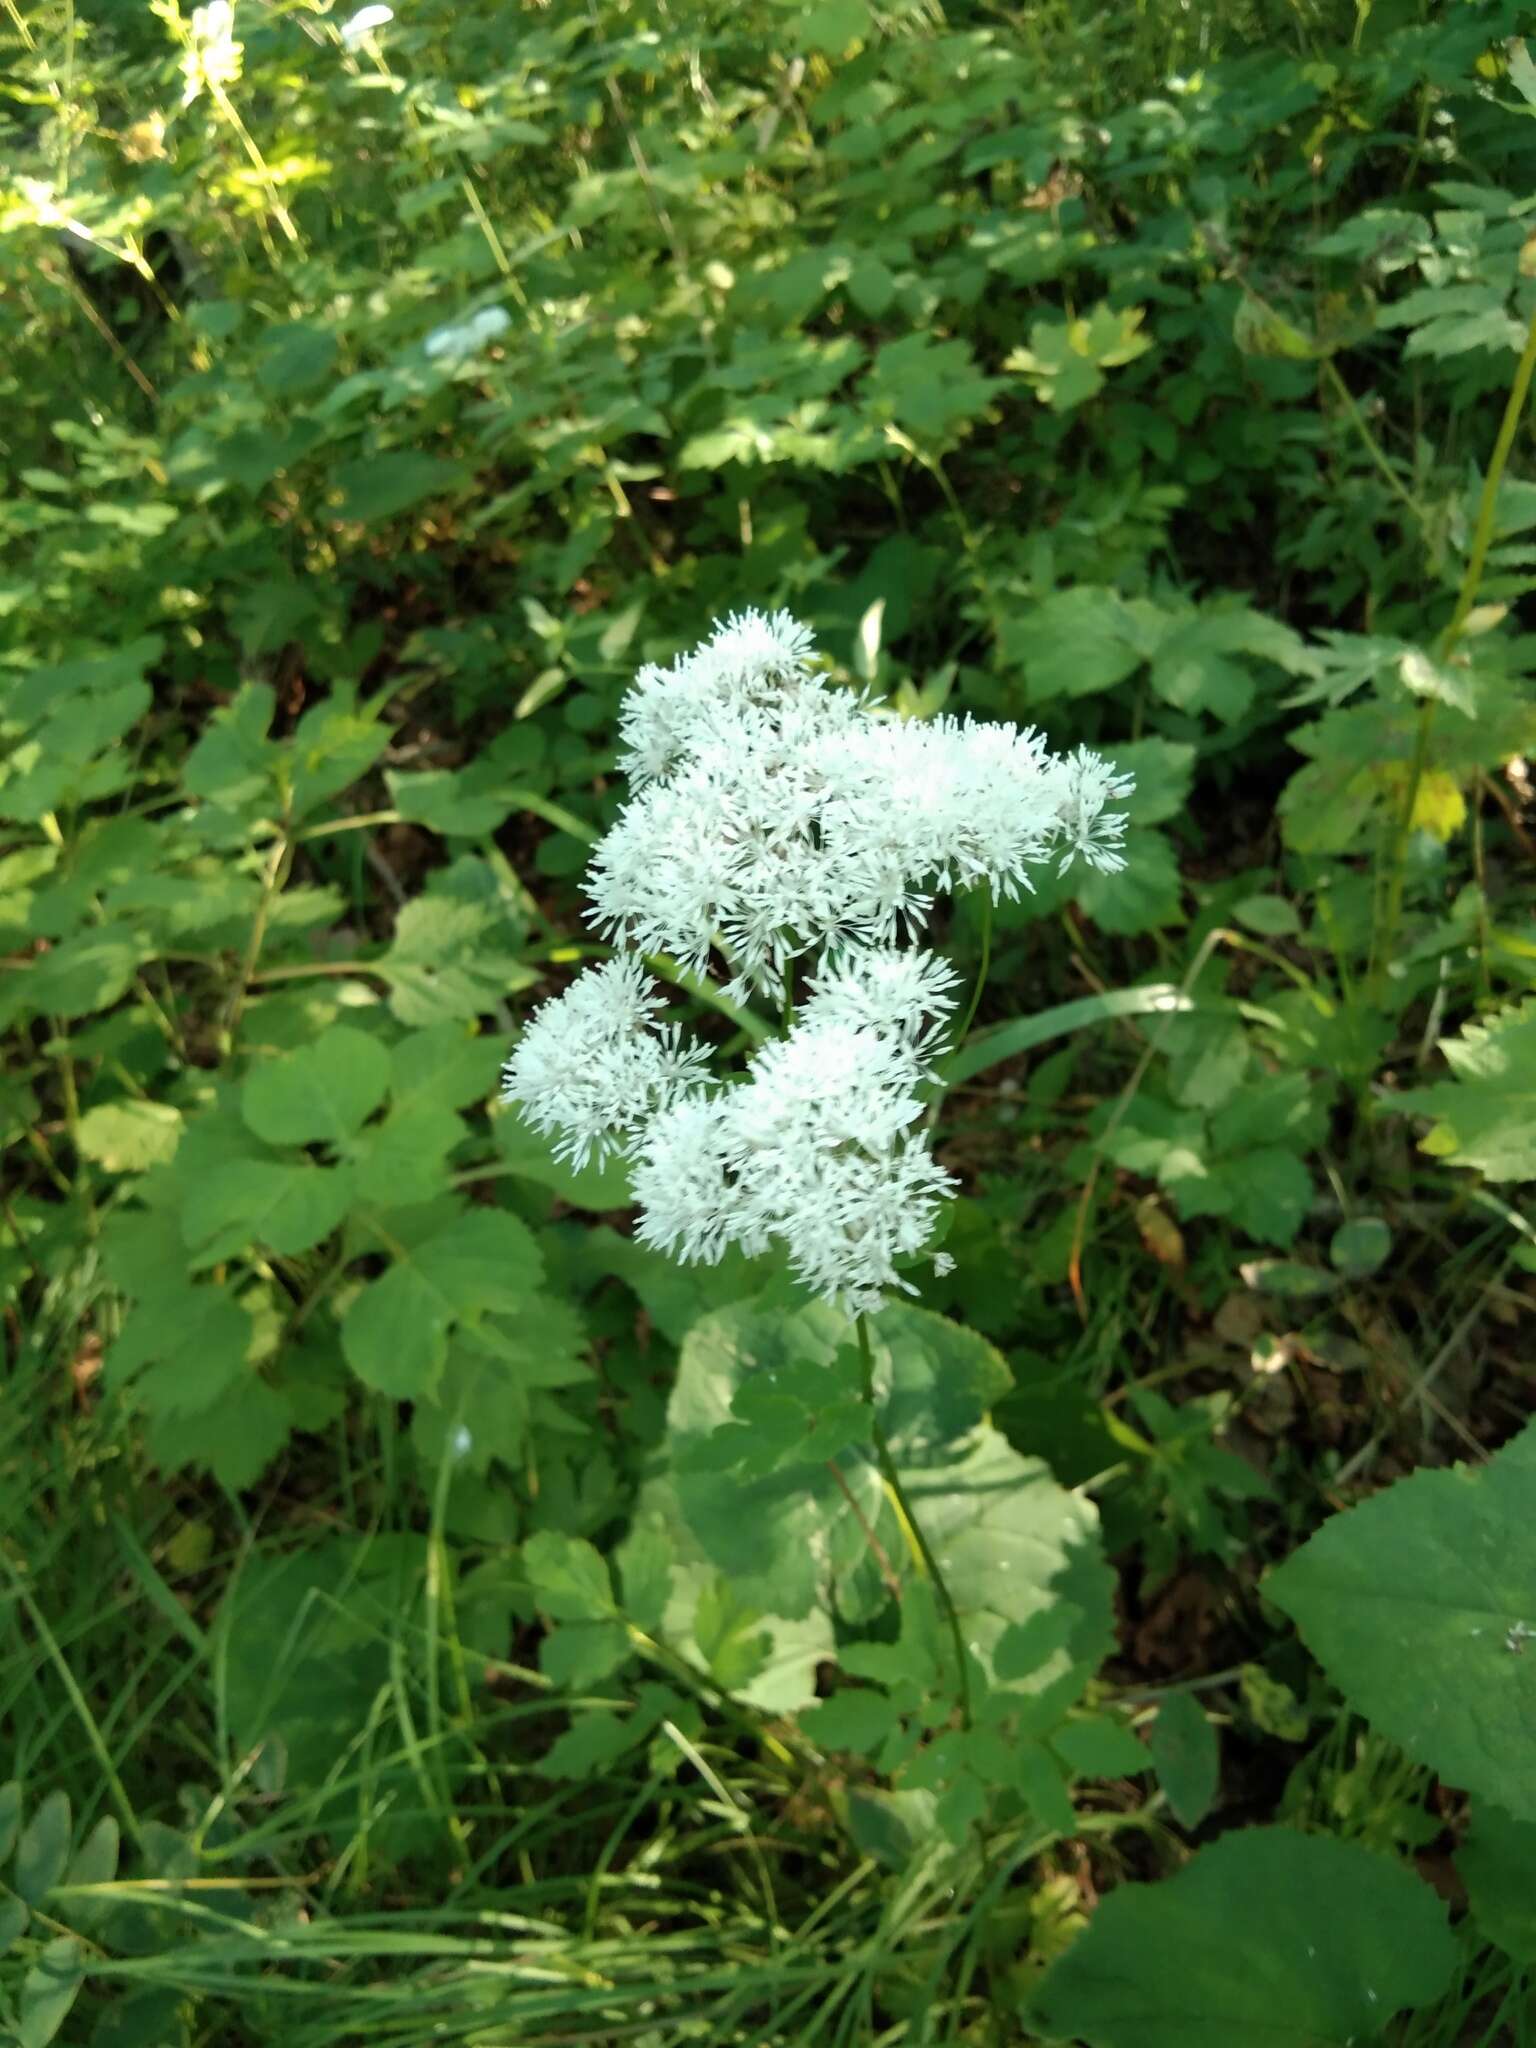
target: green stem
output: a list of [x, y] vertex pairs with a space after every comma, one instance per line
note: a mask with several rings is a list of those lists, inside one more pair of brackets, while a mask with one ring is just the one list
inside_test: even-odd
[[990, 968], [993, 910], [991, 890], [987, 887], [982, 894], [981, 922], [982, 926], [980, 963], [969, 1003], [955, 1038], [956, 1049], [964, 1044], [976, 1015]]
[[[1453, 614], [1438, 643], [1436, 657], [1442, 666], [1452, 655], [1475, 604], [1494, 538], [1499, 490], [1536, 371], [1536, 318], [1533, 314], [1512, 384], [1489, 466], [1484, 478], [1472, 546]], [[1411, 767], [1389, 854], [1387, 902], [1374, 954], [1372, 985], [1377, 995], [1396, 936], [1405, 886], [1405, 854], [1427, 760], [1437, 701], [1431, 696], [1421, 702]]]
[[969, 1732], [972, 1722], [967, 1655], [958, 1613], [945, 1580], [903, 1486], [881, 1423], [875, 1401], [873, 1354], [867, 1317], [861, 1313], [856, 1319], [864, 1398], [870, 1410], [877, 1465], [926, 1576], [930, 1579], [946, 1615], [954, 1647], [963, 1728]]

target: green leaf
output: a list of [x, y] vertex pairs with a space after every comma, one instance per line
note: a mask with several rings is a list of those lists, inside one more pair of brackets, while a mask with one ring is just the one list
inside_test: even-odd
[[1480, 1800], [1473, 1806], [1470, 1830], [1456, 1853], [1454, 1864], [1466, 1887], [1471, 1914], [1482, 1934], [1524, 1967], [1536, 1967], [1536, 1820], [1514, 1818], [1500, 1807]]
[[821, 1748], [871, 1755], [886, 1741], [899, 1724], [899, 1711], [886, 1694], [869, 1687], [843, 1688], [801, 1715], [801, 1728]]
[[361, 1289], [342, 1321], [343, 1350], [350, 1366], [368, 1385], [395, 1398], [418, 1399], [431, 1394], [446, 1362], [449, 1332], [460, 1323], [474, 1324], [486, 1310], [516, 1310], [537, 1292], [543, 1264], [528, 1228], [504, 1211], [476, 1207], [414, 1248], [398, 1247], [395, 1261], [384, 1275]]
[[1330, 1258], [1335, 1267], [1348, 1278], [1366, 1278], [1378, 1270], [1390, 1255], [1393, 1240], [1390, 1226], [1382, 1218], [1366, 1216], [1349, 1219], [1335, 1231], [1330, 1243]]
[[22, 1793], [19, 1781], [12, 1779], [0, 1785], [0, 1865], [8, 1862], [20, 1830], [22, 1810]]
[[1219, 1781], [1219, 1750], [1215, 1732], [1196, 1696], [1188, 1691], [1170, 1694], [1160, 1705], [1151, 1730], [1149, 1746], [1161, 1786], [1176, 1817], [1187, 1829], [1197, 1826], [1214, 1803]]
[[1301, 918], [1295, 907], [1287, 900], [1278, 896], [1261, 894], [1245, 898], [1234, 906], [1232, 914], [1236, 922], [1263, 936], [1293, 936], [1301, 931]]
[[591, 1621], [612, 1619], [615, 1606], [608, 1565], [591, 1543], [553, 1531], [540, 1531], [529, 1537], [522, 1549], [523, 1566], [541, 1609], [554, 1620]]
[[1422, 1152], [1476, 1169], [1495, 1181], [1536, 1179], [1536, 1001], [1487, 1019], [1465, 1024], [1458, 1038], [1439, 1041], [1455, 1079], [1391, 1097], [1392, 1112], [1410, 1112], [1436, 1118], [1434, 1128], [1419, 1142]]
[[385, 772], [391, 799], [402, 818], [450, 837], [482, 838], [500, 827], [516, 804], [517, 790], [495, 761], [480, 761], [460, 771], [420, 770], [407, 773]]
[[1002, 628], [1002, 647], [1006, 657], [1024, 668], [1030, 704], [1039, 705], [1057, 698], [1097, 694], [1115, 687], [1141, 666], [1145, 654], [1135, 622], [1113, 589], [1083, 584], [1051, 594]]
[[18, 2013], [17, 2048], [46, 2048], [56, 2037], [76, 1999], [85, 1977], [81, 1942], [68, 1936], [49, 1942], [22, 1982]]
[[[1226, 1005], [1214, 1010], [1209, 1003], [1198, 1004], [1172, 984], [1158, 983], [1075, 1000], [995, 1027], [967, 1041], [964, 1047], [940, 1065], [941, 1078], [947, 1087], [959, 1086], [991, 1067], [1057, 1038], [1121, 1016], [1174, 1016], [1197, 1011], [1219, 1015]], [[1238, 1015], [1234, 1004], [1229, 1014]]]
[[62, 1878], [67, 1864], [71, 1840], [71, 1807], [67, 1793], [57, 1788], [47, 1793], [21, 1834], [16, 1851], [14, 1889], [31, 1906], [37, 1906]]
[[267, 738], [275, 707], [275, 694], [267, 683], [245, 683], [230, 704], [217, 712], [188, 755], [182, 770], [182, 782], [189, 792], [225, 809], [235, 809], [267, 800], [273, 793], [280, 749]]
[[1032, 2023], [1055, 2038], [1087, 2040], [1096, 2048], [1229, 2048], [1262, 2041], [1264, 2048], [1340, 2048], [1376, 2037], [1396, 2011], [1430, 2004], [1450, 1984], [1459, 1953], [1436, 1895], [1402, 1865], [1350, 1843], [1276, 1828], [1252, 1828], [1229, 1834], [1199, 1853], [1178, 1875], [1155, 1884], [1121, 1884], [1101, 1901], [1086, 1931], [1051, 1969], [1029, 2007]]
[[1535, 1422], [1480, 1469], [1424, 1470], [1395, 1483], [1357, 1508], [1335, 1515], [1263, 1582], [1267, 1597], [1298, 1624], [1304, 1639], [1353, 1706], [1382, 1732], [1450, 1784], [1487, 1797], [1523, 1819], [1536, 1819], [1536, 1752], [1529, 1735], [1536, 1722], [1536, 1657], [1526, 1646], [1536, 1632], [1536, 1527], [1529, 1510], [1536, 1475]]
[[334, 1025], [313, 1043], [263, 1062], [248, 1075], [242, 1093], [242, 1110], [248, 1126], [264, 1141], [278, 1145], [326, 1141], [337, 1146], [352, 1136], [383, 1099], [389, 1084], [390, 1058], [380, 1041], [348, 1025]]
[[203, 1248], [200, 1265], [228, 1257], [254, 1242], [289, 1257], [308, 1250], [330, 1236], [345, 1216], [353, 1195], [352, 1175], [344, 1169], [320, 1166], [309, 1161], [273, 1161], [238, 1159], [213, 1167], [190, 1190], [183, 1214], [183, 1228], [190, 1246]]
[[1304, 1164], [1293, 1152], [1280, 1147], [1265, 1147], [1221, 1164], [1220, 1175], [1233, 1189], [1231, 1214], [1236, 1222], [1257, 1242], [1288, 1248], [1293, 1242], [1309, 1210], [1314, 1194], [1313, 1184]]
[[130, 1100], [96, 1107], [82, 1116], [77, 1127], [77, 1145], [82, 1154], [114, 1173], [136, 1173], [172, 1159], [180, 1138], [183, 1119], [180, 1111], [168, 1104], [147, 1100]]
[[1075, 1774], [1100, 1779], [1137, 1775], [1152, 1767], [1153, 1758], [1148, 1748], [1124, 1722], [1108, 1715], [1095, 1715], [1069, 1721], [1051, 1737], [1051, 1746]]
[[[1070, 1607], [1073, 1623], [1057, 1652], [1016, 1683], [1030, 1693], [1092, 1670], [1109, 1644], [1109, 1575], [1098, 1552], [1095, 1517], [1085, 1503], [1056, 1486], [1041, 1461], [1021, 1458], [982, 1417], [1009, 1382], [1003, 1362], [981, 1338], [932, 1314], [906, 1307], [888, 1309], [874, 1322], [877, 1398], [896, 1465], [951, 1589], [973, 1651], [990, 1671], [1000, 1637], [1048, 1607]], [[829, 1368], [850, 1338], [846, 1319], [821, 1306], [790, 1315], [765, 1303], [723, 1310], [699, 1323], [684, 1343], [667, 1423], [677, 1499], [691, 1536], [743, 1600], [764, 1615], [794, 1620], [831, 1601], [854, 1622], [879, 1612], [890, 1596], [869, 1549], [871, 1528], [899, 1576], [914, 1576], [913, 1554], [867, 1447], [853, 1446], [836, 1457], [837, 1476], [822, 1465], [789, 1464], [752, 1479], [696, 1465], [698, 1443], [728, 1421], [738, 1389], [806, 1362]]]
[[1086, 915], [1105, 932], [1123, 936], [1132, 936], [1182, 922], [1182, 883], [1176, 851], [1166, 835], [1158, 830], [1131, 826], [1125, 845], [1125, 868], [1111, 875], [1083, 866], [1077, 870], [1076, 899]]
[[31, 1914], [25, 1902], [13, 1894], [0, 1895], [0, 1958], [4, 1955], [25, 1932], [30, 1922]]
[[101, 925], [68, 937], [42, 955], [30, 969], [15, 978], [15, 999], [27, 1014], [75, 1018], [108, 1008], [124, 996], [147, 949], [126, 925]]
[[509, 994], [534, 984], [540, 976], [486, 938], [496, 919], [484, 905], [428, 894], [408, 901], [400, 910], [390, 950], [375, 964], [391, 981], [390, 1008], [402, 1024], [422, 1028], [494, 1013]]
[[344, 493], [338, 516], [345, 519], [369, 523], [388, 519], [430, 498], [444, 496], [459, 489], [471, 474], [464, 464], [413, 450], [379, 453], [339, 467], [334, 480]]

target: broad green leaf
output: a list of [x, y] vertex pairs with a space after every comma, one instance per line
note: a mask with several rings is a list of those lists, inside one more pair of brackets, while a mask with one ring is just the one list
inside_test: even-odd
[[1453, 1071], [1454, 1079], [1392, 1096], [1390, 1109], [1434, 1117], [1434, 1128], [1419, 1142], [1422, 1151], [1478, 1170], [1495, 1181], [1536, 1179], [1536, 1001], [1464, 1027], [1459, 1037], [1440, 1041], [1440, 1047]]
[[[679, 1513], [673, 1480], [659, 1473], [644, 1482], [628, 1534], [616, 1552], [620, 1575], [635, 1622], [673, 1646], [701, 1670], [710, 1670], [710, 1650], [719, 1648], [718, 1570]], [[767, 1713], [796, 1713], [816, 1700], [818, 1666], [835, 1653], [831, 1613], [821, 1607], [802, 1617], [788, 1618], [779, 1613], [759, 1615], [751, 1633], [768, 1636], [768, 1647], [763, 1662], [744, 1680], [737, 1669], [733, 1689], [739, 1699]], [[642, 1580], [652, 1617], [645, 1619], [631, 1600], [631, 1582]]]
[[1234, 906], [1232, 915], [1239, 924], [1264, 936], [1293, 936], [1301, 931], [1301, 918], [1293, 904], [1281, 896], [1261, 894], [1245, 898]]
[[234, 809], [270, 798], [274, 791], [274, 777], [281, 750], [267, 738], [275, 707], [275, 692], [265, 683], [245, 683], [229, 705], [216, 713], [188, 756], [182, 768], [182, 781], [187, 791], [225, 809]]
[[394, 1261], [384, 1275], [366, 1285], [350, 1305], [342, 1324], [343, 1348], [350, 1366], [370, 1387], [397, 1398], [418, 1399], [431, 1394], [446, 1361], [449, 1331], [458, 1324], [475, 1322], [486, 1310], [516, 1310], [537, 1292], [543, 1264], [528, 1228], [505, 1211], [477, 1207], [412, 1249], [396, 1246]]
[[257, 1136], [274, 1145], [326, 1142], [339, 1146], [354, 1134], [383, 1099], [389, 1084], [389, 1055], [379, 1040], [350, 1026], [337, 1024], [311, 1044], [261, 1063], [247, 1077], [241, 1098], [245, 1120]]
[[1161, 1703], [1151, 1729], [1149, 1746], [1160, 1784], [1176, 1817], [1187, 1829], [1196, 1827], [1215, 1801], [1219, 1778], [1219, 1752], [1215, 1731], [1194, 1693], [1175, 1691]]
[[23, 1980], [20, 1993], [16, 2039], [17, 2048], [44, 2048], [55, 2039], [78, 1995], [85, 1976], [81, 1942], [68, 1936], [49, 1942]]
[[595, 1621], [613, 1618], [614, 1598], [608, 1567], [602, 1556], [590, 1543], [555, 1531], [538, 1531], [523, 1544], [522, 1562], [541, 1609], [553, 1619], [565, 1621]]
[[339, 517], [365, 523], [388, 519], [428, 499], [449, 494], [465, 484], [470, 473], [465, 465], [412, 449], [377, 453], [340, 467], [334, 477], [343, 494]]
[[60, 1788], [47, 1793], [20, 1834], [16, 1852], [13, 1889], [31, 1906], [37, 1906], [51, 1889], [62, 1880], [67, 1864], [71, 1840], [71, 1806], [67, 1794]]
[[1079, 585], [1051, 594], [1004, 628], [1002, 644], [1006, 656], [1024, 667], [1030, 704], [1042, 704], [1061, 696], [1074, 697], [1101, 693], [1127, 679], [1142, 663], [1145, 654], [1135, 623], [1113, 589]]
[[1498, 1806], [1480, 1799], [1473, 1807], [1469, 1832], [1456, 1852], [1455, 1866], [1465, 1885], [1473, 1918], [1483, 1935], [1526, 1968], [1536, 1967], [1536, 1819], [1517, 1820]]
[[1105, 932], [1131, 936], [1182, 922], [1183, 886], [1175, 849], [1161, 830], [1131, 826], [1125, 845], [1125, 868], [1111, 875], [1083, 866], [1076, 872], [1075, 895], [1084, 913]]
[[168, 1104], [150, 1100], [131, 1100], [99, 1106], [87, 1112], [79, 1121], [76, 1134], [80, 1151], [114, 1173], [141, 1172], [158, 1163], [163, 1163], [173, 1157], [182, 1131], [182, 1112]]
[[375, 965], [390, 979], [390, 1008], [402, 1024], [424, 1028], [494, 1013], [509, 994], [533, 985], [540, 976], [487, 937], [497, 923], [493, 913], [481, 904], [424, 895], [402, 905], [389, 951]]
[[[1045, 1609], [1066, 1602], [1075, 1620], [1060, 1650], [1025, 1679], [1025, 1690], [1040, 1690], [1076, 1667], [1095, 1667], [1109, 1641], [1108, 1573], [1099, 1554], [1095, 1516], [1086, 1504], [1056, 1486], [1042, 1462], [1021, 1458], [982, 1417], [1008, 1382], [1005, 1366], [983, 1339], [939, 1317], [906, 1307], [886, 1310], [875, 1322], [877, 1400], [895, 1461], [961, 1614], [968, 1643], [990, 1670], [1000, 1637]], [[854, 1621], [877, 1613], [889, 1596], [867, 1540], [871, 1528], [900, 1576], [915, 1575], [914, 1554], [866, 1446], [855, 1446], [837, 1456], [838, 1477], [822, 1466], [791, 1464], [754, 1478], [697, 1467], [699, 1441], [728, 1421], [738, 1388], [805, 1362], [829, 1366], [850, 1340], [847, 1320], [821, 1305], [795, 1314], [748, 1304], [709, 1316], [691, 1332], [682, 1350], [668, 1421], [678, 1502], [691, 1534], [743, 1600], [766, 1616], [800, 1618], [832, 1599]]]
[[117, 1821], [109, 1814], [100, 1818], [71, 1860], [66, 1875], [65, 1882], [68, 1886], [107, 1884], [116, 1876], [120, 1846], [120, 1833]]
[[1335, 1231], [1330, 1242], [1330, 1259], [1340, 1272], [1351, 1278], [1367, 1277], [1379, 1269], [1390, 1254], [1393, 1240], [1390, 1226], [1380, 1217], [1365, 1216], [1349, 1219]]
[[1069, 1721], [1051, 1737], [1051, 1747], [1076, 1774], [1103, 1779], [1137, 1775], [1151, 1768], [1154, 1759], [1148, 1748], [1125, 1722], [1107, 1715], [1093, 1715]]
[[459, 771], [419, 770], [406, 773], [388, 771], [385, 776], [392, 800], [401, 817], [449, 837], [481, 838], [497, 830], [514, 808], [517, 793], [506, 772], [493, 761], [483, 761]]
[[1178, 1874], [1154, 1884], [1122, 1883], [1101, 1900], [1087, 1929], [1048, 1973], [1029, 2007], [1033, 2025], [1055, 2038], [1087, 2041], [1094, 2048], [1230, 2048], [1263, 2042], [1265, 2048], [1340, 2048], [1375, 2038], [1396, 2011], [1430, 2004], [1448, 1986], [1460, 1958], [1442, 1902], [1409, 1868], [1353, 1844], [1275, 1827], [1233, 1831], [1202, 1851]]
[[1273, 1145], [1221, 1163], [1218, 1176], [1232, 1188], [1231, 1216], [1257, 1242], [1288, 1248], [1293, 1242], [1310, 1207], [1315, 1192], [1309, 1173], [1295, 1152]]
[[182, 1221], [189, 1245], [202, 1248], [202, 1263], [230, 1256], [250, 1244], [259, 1244], [288, 1257], [308, 1250], [329, 1236], [343, 1220], [353, 1195], [352, 1177], [346, 1169], [321, 1166], [307, 1160], [277, 1161], [238, 1159], [214, 1167], [190, 1189]]
[[1536, 1478], [1536, 1423], [1479, 1469], [1424, 1470], [1394, 1483], [1362, 1505], [1335, 1515], [1264, 1581], [1265, 1595], [1296, 1622], [1304, 1639], [1353, 1707], [1445, 1782], [1495, 1801], [1521, 1819], [1536, 1819], [1536, 1655], [1526, 1650], [1536, 1631], [1536, 1526], [1529, 1509]]
[[254, 1327], [248, 1310], [227, 1287], [205, 1283], [191, 1285], [184, 1277], [186, 1259], [183, 1251], [178, 1283], [141, 1294], [106, 1358], [107, 1378], [118, 1386], [132, 1380], [136, 1397], [149, 1412], [160, 1414], [199, 1413], [221, 1399], [246, 1372]]
[[76, 1018], [110, 1007], [125, 994], [147, 949], [127, 925], [101, 925], [68, 937], [39, 957], [31, 967], [14, 978], [13, 1000], [28, 1014]]

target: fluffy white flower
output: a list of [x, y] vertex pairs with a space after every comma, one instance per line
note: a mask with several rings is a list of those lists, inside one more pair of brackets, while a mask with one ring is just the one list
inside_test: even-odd
[[1031, 887], [1030, 868], [1058, 857], [1111, 871], [1122, 863], [1123, 816], [1105, 809], [1133, 786], [1091, 751], [1054, 757], [1037, 731], [944, 716], [923, 724], [887, 717], [810, 673], [810, 636], [787, 615], [746, 612], [719, 624], [710, 640], [668, 668], [643, 667], [621, 710], [622, 763], [637, 793], [595, 855], [588, 885], [594, 923], [613, 940], [676, 956], [702, 974], [718, 947], [735, 968], [729, 993], [781, 995], [792, 962], [820, 948], [882, 947], [920, 932], [938, 891], [980, 886], [1005, 899]]
[[637, 957], [622, 955], [580, 975], [562, 995], [538, 1007], [503, 1071], [503, 1099], [517, 1103], [527, 1121], [542, 1134], [556, 1134], [555, 1154], [579, 1166], [627, 1148], [646, 1122], [680, 1098], [707, 1085], [704, 1048], [685, 1044], [675, 1026], [658, 1026], [654, 1013], [664, 1006]]
[[342, 43], [347, 50], [354, 50], [377, 29], [384, 26], [394, 18], [392, 8], [382, 4], [366, 5], [342, 25], [339, 32]]
[[960, 977], [942, 957], [927, 951], [885, 948], [844, 952], [810, 979], [810, 994], [799, 1013], [806, 1024], [838, 1024], [868, 1029], [882, 1038], [893, 1039], [925, 1067], [938, 1050], [947, 1021], [956, 1008]]
[[954, 1182], [934, 1161], [919, 1130], [921, 1065], [906, 1042], [867, 1026], [824, 1018], [807, 1020], [760, 1051], [745, 1082], [708, 1099], [683, 1101], [649, 1124], [639, 1143], [633, 1190], [643, 1211], [636, 1230], [641, 1241], [683, 1260], [715, 1261], [730, 1243], [752, 1256], [780, 1243], [804, 1285], [854, 1314], [879, 1309], [892, 1285], [913, 1292], [895, 1262], [918, 1253], [933, 1234], [940, 1203], [953, 1192]]

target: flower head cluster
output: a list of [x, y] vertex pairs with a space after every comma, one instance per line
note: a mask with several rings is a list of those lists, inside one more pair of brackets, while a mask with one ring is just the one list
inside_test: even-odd
[[[717, 625], [711, 639], [667, 668], [643, 667], [621, 711], [622, 762], [634, 795], [594, 855], [587, 886], [597, 927], [626, 948], [535, 1014], [505, 1071], [505, 1095], [576, 1164], [616, 1149], [631, 1161], [641, 1241], [685, 1260], [715, 1262], [732, 1245], [753, 1256], [777, 1244], [808, 1288], [856, 1313], [879, 1307], [906, 1262], [925, 1249], [954, 1181], [931, 1157], [921, 1096], [956, 1006], [957, 976], [943, 960], [911, 945], [939, 891], [980, 885], [1005, 898], [1030, 887], [1031, 866], [1080, 858], [1105, 872], [1121, 868], [1124, 816], [1108, 807], [1132, 786], [1094, 753], [1052, 756], [1038, 732], [945, 717], [923, 724], [897, 721], [813, 675], [811, 636], [786, 613], [745, 612]], [[799, 1018], [728, 1084], [709, 1076], [703, 1051], [656, 1018], [661, 1006], [636, 953], [666, 953], [703, 976], [716, 949], [733, 965], [727, 996], [787, 993], [803, 961]]]
[[[928, 1032], [953, 1009], [952, 978], [931, 956], [894, 954], [848, 958], [835, 981], [814, 996], [789, 1034], [759, 1051], [745, 1080], [711, 1095], [680, 1101], [651, 1122], [639, 1140], [634, 1175], [641, 1241], [687, 1261], [714, 1262], [734, 1243], [751, 1257], [781, 1244], [801, 1282], [853, 1313], [879, 1308], [891, 1285], [913, 1291], [897, 1264], [923, 1251], [954, 1181], [934, 1160], [918, 1123], [924, 1107], [918, 1087], [930, 1075], [921, 1049]], [[928, 1016], [898, 1016], [891, 998], [910, 977]], [[908, 977], [905, 963], [927, 961]]]
[[537, 1009], [503, 1070], [503, 1095], [520, 1103], [525, 1117], [537, 1131], [556, 1136], [555, 1153], [579, 1167], [626, 1148], [654, 1114], [706, 1085], [704, 1049], [683, 1044], [676, 1025], [659, 1025], [654, 1014], [664, 1006], [638, 957], [622, 955], [582, 973], [564, 994]]
[[209, 0], [209, 4], [197, 6], [191, 16], [189, 40], [181, 61], [184, 83], [182, 105], [189, 105], [206, 89], [217, 89], [236, 83], [241, 76], [243, 47], [234, 37], [234, 11], [232, 0]]
[[730, 617], [707, 642], [669, 668], [643, 668], [621, 714], [623, 766], [636, 792], [595, 854], [588, 886], [595, 923], [613, 939], [674, 956], [700, 974], [718, 947], [735, 966], [729, 993], [781, 995], [794, 961], [824, 948], [885, 946], [920, 929], [938, 891], [980, 885], [1005, 898], [1030, 887], [1031, 866], [1079, 857], [1108, 872], [1122, 866], [1123, 815], [1106, 808], [1132, 786], [1097, 755], [1052, 756], [1038, 732], [944, 716], [924, 724], [891, 718], [810, 673], [810, 637], [787, 614]]

